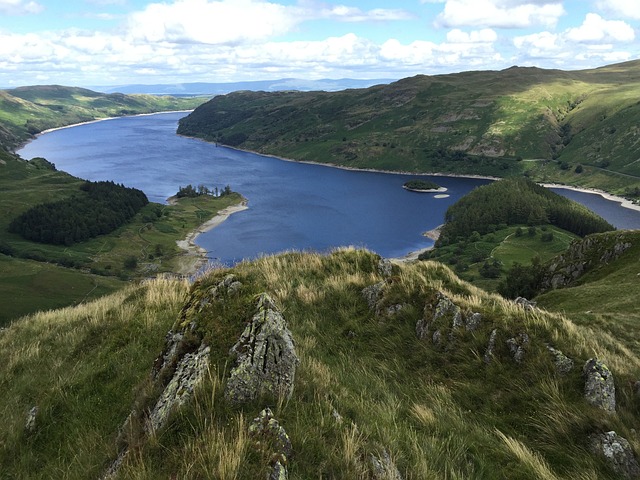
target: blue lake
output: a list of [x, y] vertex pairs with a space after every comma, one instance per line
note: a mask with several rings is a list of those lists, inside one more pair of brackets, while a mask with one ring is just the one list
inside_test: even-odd
[[[351, 171], [319, 165], [291, 162], [227, 148], [175, 135], [177, 121], [186, 113], [168, 113], [146, 116], [118, 118], [54, 131], [40, 136], [18, 152], [23, 158], [44, 157], [55, 163], [58, 169], [88, 180], [110, 180], [143, 190], [151, 201], [162, 202], [188, 184], [222, 188], [227, 185], [247, 198], [249, 209], [235, 214], [218, 227], [198, 237], [198, 243], [207, 250], [212, 260], [227, 263], [292, 249], [323, 251], [339, 246], [350, 245], [367, 248], [386, 257], [399, 257], [433, 244], [421, 234], [441, 224], [447, 207], [476, 187], [490, 182], [483, 179]], [[583, 203], [619, 228], [640, 228], [640, 212], [627, 209], [598, 195], [555, 189], [559, 193]], [[435, 198], [434, 194], [409, 192], [402, 188], [403, 183], [414, 178], [430, 179], [447, 188], [448, 198]]]

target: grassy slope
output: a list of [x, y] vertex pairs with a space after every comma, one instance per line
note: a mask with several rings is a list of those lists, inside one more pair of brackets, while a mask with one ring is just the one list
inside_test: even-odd
[[584, 275], [575, 286], [550, 291], [535, 298], [542, 307], [562, 312], [574, 319], [576, 323], [594, 328], [611, 334], [623, 341], [625, 345], [636, 353], [640, 355], [640, 341], [636, 330], [640, 324], [640, 312], [637, 303], [640, 293], [639, 279], [640, 271], [640, 231], [628, 232], [634, 246], [628, 250], [616, 261], [606, 264]]
[[[41, 244], [24, 240], [19, 235], [7, 233], [7, 226], [13, 218], [34, 205], [67, 197], [77, 190], [82, 181], [63, 172], [51, 170], [38, 160], [28, 162], [0, 150], [0, 200], [5, 212], [0, 218], [0, 245], [13, 251], [14, 259], [0, 254], [0, 270], [3, 274], [0, 280], [0, 302], [5, 306], [0, 313], [0, 325], [17, 316], [36, 311], [75, 303], [122, 287], [125, 283], [116, 279], [150, 275], [159, 272], [181, 272], [188, 266], [175, 242], [226, 207], [241, 202], [241, 197], [236, 194], [218, 198], [204, 197], [182, 200], [175, 206], [149, 204], [128, 224], [113, 232], [70, 247]], [[135, 271], [125, 269], [123, 263], [129, 257], [137, 258], [138, 267]], [[76, 266], [78, 269], [63, 268], [43, 261]], [[102, 277], [88, 274], [89, 270], [112, 277]], [[24, 258], [42, 260], [36, 262]]]
[[33, 134], [49, 129], [100, 118], [173, 110], [186, 110], [194, 108], [203, 102], [204, 98], [190, 98], [162, 97], [147, 95], [104, 94], [81, 88], [52, 85], [50, 86], [32, 86], [0, 91], [0, 143], [6, 147], [12, 148], [30, 138]]
[[[360, 293], [363, 288], [380, 280], [375, 254], [345, 249], [328, 256], [292, 253], [240, 264], [233, 271], [243, 283], [240, 296], [222, 305], [202, 301], [211, 285], [229, 272], [215, 271], [195, 285], [186, 306], [197, 313], [198, 323], [214, 344], [212, 377], [193, 401], [147, 444], [141, 445], [122, 467], [120, 478], [154, 479], [175, 478], [264, 478], [263, 462], [268, 460], [255, 453], [246, 434], [246, 424], [264, 405], [261, 401], [239, 409], [226, 406], [221, 394], [229, 366], [228, 351], [251, 314], [256, 293], [266, 291], [273, 295], [289, 323], [300, 359], [293, 396], [287, 404], [270, 404], [290, 436], [295, 453], [289, 464], [290, 478], [363, 478], [363, 457], [387, 449], [405, 478], [612, 479], [616, 476], [585, 448], [589, 432], [614, 430], [629, 439], [637, 452], [640, 443], [630, 430], [638, 425], [637, 403], [628, 381], [636, 379], [640, 358], [612, 337], [558, 315], [542, 312], [528, 314], [506, 301], [460, 281], [443, 265], [429, 261], [399, 266], [387, 286], [384, 303], [406, 305], [395, 317], [374, 317]], [[2, 472], [12, 477], [49, 478], [97, 478], [114, 457], [118, 429], [134, 401], [136, 386], [147, 376], [163, 335], [180, 308], [184, 286], [164, 281], [147, 283], [89, 305], [24, 319], [0, 334], [0, 364], [3, 393], [0, 404], [4, 419], [0, 432]], [[415, 324], [437, 288], [465, 309], [482, 312], [484, 322], [476, 333], [455, 332], [452, 348], [442, 349], [416, 339]], [[595, 353], [606, 361], [617, 379], [618, 414], [606, 417], [582, 400], [581, 365]], [[533, 339], [524, 363], [519, 366], [510, 359], [503, 340], [525, 330]], [[557, 377], [544, 344], [548, 341], [575, 359], [577, 368], [567, 377]], [[502, 332], [495, 362], [486, 366], [481, 360], [490, 330], [497, 327]], [[24, 432], [25, 413], [35, 404], [41, 408], [35, 433]], [[342, 422], [335, 421], [333, 411], [342, 415]]]
[[[477, 241], [466, 241], [447, 246], [439, 247], [431, 251], [427, 257], [448, 264], [463, 279], [472, 283], [476, 286], [489, 291], [496, 291], [499, 282], [504, 279], [506, 272], [516, 262], [522, 265], [529, 265], [534, 258], [538, 257], [543, 263], [564, 252], [571, 242], [579, 237], [571, 233], [553, 226], [546, 226], [544, 231], [538, 226], [534, 236], [528, 235], [528, 226], [520, 226], [524, 232], [522, 236], [516, 236], [517, 226], [512, 226], [481, 236]], [[480, 267], [484, 264], [485, 260], [491, 262], [496, 259], [501, 265], [501, 275], [497, 278], [484, 278], [480, 273]], [[545, 231], [553, 234], [553, 240], [548, 242], [542, 240], [542, 235]]]
[[[473, 72], [434, 76], [418, 76], [382, 86], [339, 92], [280, 92], [276, 93], [242, 92], [216, 97], [181, 122], [180, 132], [212, 140], [236, 143], [246, 137], [240, 147], [302, 160], [311, 160], [354, 167], [412, 171], [487, 174], [501, 176], [527, 173], [537, 179], [601, 188], [619, 193], [627, 188], [640, 186], [640, 144], [635, 138], [640, 115], [637, 99], [640, 93], [640, 62], [630, 62], [594, 70], [569, 72], [516, 67], [501, 71]], [[463, 151], [476, 156], [462, 161], [436, 155], [439, 149]], [[573, 172], [579, 162], [585, 167], [581, 175]], [[561, 162], [567, 162], [567, 170], [560, 169]]]

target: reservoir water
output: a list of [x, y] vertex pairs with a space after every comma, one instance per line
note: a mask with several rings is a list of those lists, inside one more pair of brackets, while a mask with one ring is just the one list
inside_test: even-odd
[[[203, 184], [210, 188], [229, 186], [247, 198], [249, 209], [235, 214], [216, 228], [198, 237], [198, 243], [208, 251], [211, 260], [229, 264], [248, 258], [289, 250], [325, 251], [343, 245], [365, 247], [386, 257], [400, 257], [433, 244], [421, 234], [441, 224], [447, 207], [477, 186], [485, 184], [490, 180], [471, 178], [424, 176], [353, 171], [312, 164], [298, 163], [222, 147], [176, 135], [177, 121], [186, 113], [175, 112], [155, 115], [119, 118], [57, 130], [41, 135], [17, 152], [24, 158], [45, 157], [59, 169], [88, 180], [110, 180], [143, 190], [151, 201], [164, 202], [182, 186]], [[619, 228], [640, 228], [640, 212], [628, 209], [598, 195], [554, 189], [588, 206]], [[403, 183], [414, 178], [430, 179], [447, 188], [447, 198], [438, 198], [433, 194], [409, 192], [402, 188]]]

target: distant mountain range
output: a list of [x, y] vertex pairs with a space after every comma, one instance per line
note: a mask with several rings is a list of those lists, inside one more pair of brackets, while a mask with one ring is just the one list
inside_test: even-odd
[[284, 79], [218, 83], [197, 82], [189, 83], [163, 84], [137, 84], [113, 86], [100, 86], [88, 87], [93, 90], [105, 93], [146, 94], [183, 96], [204, 95], [216, 95], [225, 94], [236, 91], [266, 91], [270, 92], [294, 90], [301, 91], [337, 91], [355, 88], [365, 88], [375, 85], [392, 83], [395, 79], [371, 79], [367, 80], [353, 79], [328, 79], [310, 80], [291, 78]]

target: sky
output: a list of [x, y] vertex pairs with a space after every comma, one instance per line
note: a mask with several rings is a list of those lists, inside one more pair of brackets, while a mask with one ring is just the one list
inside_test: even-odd
[[640, 58], [640, 0], [306, 0], [0, 0], [0, 87], [8, 88], [25, 85], [54, 84], [85, 87], [136, 84], [170, 84], [194, 82], [230, 82], [287, 78], [318, 79], [398, 79], [420, 74], [432, 75], [473, 70], [500, 70], [515, 65], [572, 70], [596, 67]]

